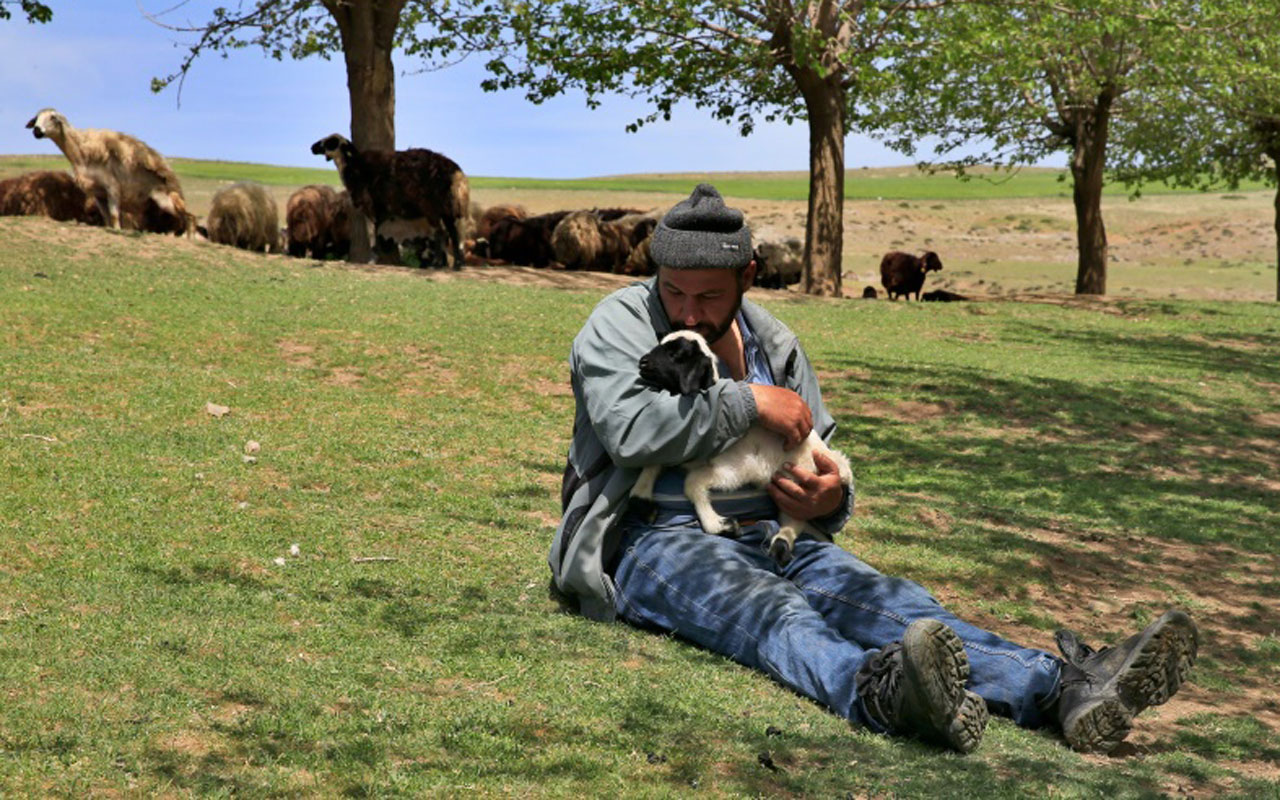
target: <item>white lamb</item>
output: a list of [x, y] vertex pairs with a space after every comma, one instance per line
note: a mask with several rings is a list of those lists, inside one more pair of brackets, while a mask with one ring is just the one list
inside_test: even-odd
[[[687, 463], [684, 492], [694, 507], [701, 525], [706, 532], [715, 535], [734, 535], [740, 529], [737, 520], [721, 516], [712, 506], [709, 495], [712, 490], [726, 491], [749, 485], [763, 487], [788, 463], [809, 471], [815, 470], [814, 451], [826, 452], [837, 465], [841, 483], [852, 488], [853, 480], [850, 464], [843, 454], [828, 447], [814, 430], [794, 449], [785, 450], [780, 435], [754, 424], [744, 437], [708, 461]], [[702, 391], [720, 379], [715, 358], [703, 337], [695, 332], [682, 330], [669, 334], [640, 361], [640, 376], [645, 382], [676, 394], [687, 394]], [[769, 554], [784, 566], [792, 559], [795, 540], [805, 523], [780, 511], [780, 528], [769, 542]], [[655, 482], [663, 467], [658, 464], [644, 468], [631, 493], [632, 498], [652, 502]]]

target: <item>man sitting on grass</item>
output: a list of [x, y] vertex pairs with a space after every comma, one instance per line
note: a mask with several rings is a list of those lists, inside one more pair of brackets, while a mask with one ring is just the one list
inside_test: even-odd
[[[653, 235], [650, 253], [659, 266], [655, 278], [614, 292], [596, 307], [573, 343], [570, 359], [577, 414], [562, 490], [563, 515], [549, 558], [555, 585], [588, 617], [667, 631], [756, 669], [843, 716], [877, 731], [922, 737], [965, 753], [979, 745], [990, 710], [1026, 727], [1059, 726], [1067, 742], [1078, 750], [1109, 751], [1128, 734], [1134, 714], [1170, 699], [1195, 659], [1198, 632], [1187, 614], [1173, 610], [1117, 646], [1095, 651], [1065, 631], [1057, 636], [1064, 658], [1017, 645], [958, 619], [914, 582], [881, 574], [831, 541], [852, 514], [853, 491], [842, 486], [834, 464], [820, 455], [812, 472], [793, 467], [762, 489], [712, 495], [716, 509], [742, 526], [736, 539], [705, 534], [683, 492], [681, 463], [708, 459], [742, 437], [753, 423], [774, 432], [793, 448], [815, 427], [827, 442], [836, 428], [822, 401], [816, 376], [796, 337], [772, 315], [743, 297], [755, 274], [751, 237], [740, 212], [727, 207], [714, 187], [704, 184], [666, 214]], [[697, 331], [709, 342], [724, 378], [696, 395], [673, 395], [642, 383], [637, 362], [675, 328]], [[766, 554], [780, 510], [808, 523], [785, 567]], [[654, 489], [655, 508], [642, 513], [627, 502], [641, 468], [651, 464], [666, 466]]]

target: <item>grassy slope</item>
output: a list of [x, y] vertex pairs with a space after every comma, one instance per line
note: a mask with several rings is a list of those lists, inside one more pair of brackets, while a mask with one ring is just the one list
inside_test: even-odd
[[[0, 219], [0, 351], [0, 541], [6, 554], [0, 565], [0, 794], [76, 794], [116, 791], [294, 795], [669, 796], [673, 794], [843, 796], [1153, 796], [1182, 787], [1199, 794], [1275, 795], [1280, 734], [1241, 709], [1280, 680], [1275, 542], [1280, 323], [1274, 304], [1154, 302], [1075, 306], [1008, 303], [946, 306], [765, 300], [801, 336], [818, 367], [858, 477], [862, 509], [844, 540], [875, 565], [919, 579], [966, 615], [1046, 647], [1056, 616], [1095, 639], [1121, 634], [1173, 602], [1193, 608], [1205, 627], [1204, 659], [1185, 695], [1203, 707], [1171, 723], [1159, 713], [1144, 718], [1156, 730], [1140, 757], [1086, 760], [1045, 736], [995, 721], [981, 750], [966, 759], [859, 731], [748, 670], [664, 637], [558, 614], [547, 594], [545, 564], [572, 404], [564, 385], [566, 344], [601, 295], [461, 280], [441, 282], [408, 270], [358, 270], [32, 220]], [[254, 464], [243, 460], [246, 441], [262, 443]], [[232, 408], [222, 419], [205, 413], [207, 401]], [[1255, 709], [1276, 716], [1274, 692]], [[782, 771], [760, 767], [764, 751]]]

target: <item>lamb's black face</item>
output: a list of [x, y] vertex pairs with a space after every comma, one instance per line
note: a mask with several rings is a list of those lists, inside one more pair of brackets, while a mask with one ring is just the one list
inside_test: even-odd
[[677, 338], [658, 345], [642, 358], [639, 363], [641, 381], [674, 394], [693, 394], [709, 387], [714, 383], [715, 375], [712, 363], [698, 343], [688, 338]]

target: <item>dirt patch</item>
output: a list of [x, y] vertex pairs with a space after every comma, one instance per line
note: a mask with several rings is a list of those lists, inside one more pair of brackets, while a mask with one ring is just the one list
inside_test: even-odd
[[312, 368], [315, 364], [313, 355], [315, 347], [309, 345], [286, 340], [277, 343], [277, 348], [284, 361], [291, 366], [303, 368]]
[[950, 405], [943, 403], [932, 403], [916, 401], [896, 401], [862, 400], [852, 412], [858, 415], [882, 419], [912, 421], [942, 417], [950, 413]]

